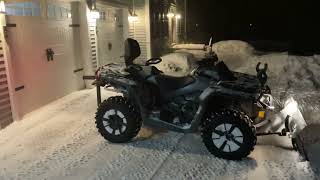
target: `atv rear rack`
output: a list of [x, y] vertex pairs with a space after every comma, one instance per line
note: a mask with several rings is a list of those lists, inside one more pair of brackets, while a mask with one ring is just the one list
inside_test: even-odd
[[99, 82], [100, 81], [97, 81], [95, 76], [83, 76], [83, 80], [93, 80], [95, 81], [91, 84], [96, 86], [96, 91], [97, 103], [98, 107], [100, 105], [102, 101], [101, 94], [101, 86]]

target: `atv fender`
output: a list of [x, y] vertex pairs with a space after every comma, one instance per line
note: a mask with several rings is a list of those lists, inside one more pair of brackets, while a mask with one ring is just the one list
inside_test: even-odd
[[[253, 94], [233, 90], [218, 86], [213, 86], [209, 87], [203, 91], [199, 98], [199, 106], [193, 121], [192, 120], [191, 126], [191, 130], [195, 132], [198, 128], [201, 122], [207, 111], [212, 110], [214, 110], [210, 108], [214, 108], [217, 110], [223, 108], [227, 107], [226, 106], [234, 101], [246, 101], [251, 100], [251, 101], [255, 100], [255, 95]], [[213, 107], [211, 107], [211, 102], [214, 102]], [[219, 101], [219, 100], [223, 99], [224, 101], [223, 102]], [[214, 100], [217, 99], [217, 101]]]
[[190, 131], [195, 132], [198, 130], [200, 124], [202, 119], [205, 114], [208, 102], [210, 97], [214, 94], [215, 90], [211, 88], [206, 88], [201, 94], [199, 98], [199, 106], [194, 118], [194, 119], [191, 123]]

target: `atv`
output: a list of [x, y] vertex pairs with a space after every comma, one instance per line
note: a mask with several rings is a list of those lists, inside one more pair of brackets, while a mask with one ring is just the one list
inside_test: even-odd
[[[125, 64], [109, 64], [98, 69], [96, 73], [96, 84], [109, 90], [118, 92], [123, 95], [111, 97], [99, 104], [96, 116], [96, 125], [100, 134], [107, 140], [113, 143], [123, 143], [128, 142], [137, 136], [143, 124], [149, 126], [166, 129], [172, 131], [184, 133], [201, 133], [203, 142], [209, 152], [218, 157], [231, 160], [239, 160], [248, 156], [256, 144], [258, 135], [276, 134], [280, 135], [293, 134], [296, 127], [289, 122], [290, 116], [280, 117], [281, 125], [277, 124], [277, 130], [272, 129], [269, 117], [271, 112], [275, 109], [270, 88], [266, 85], [267, 79], [267, 63], [262, 69], [259, 62], [256, 69], [257, 76], [230, 71], [223, 61], [219, 61], [217, 56], [212, 50], [212, 39], [208, 46], [210, 50], [206, 57], [198, 62], [198, 67], [191, 72], [189, 76], [181, 77], [168, 76], [153, 65], [163, 62], [161, 58], [153, 58], [146, 61], [143, 65], [134, 63], [135, 59], [141, 55], [139, 43], [135, 40], [130, 38], [125, 41]], [[260, 133], [256, 131], [262, 129]]]

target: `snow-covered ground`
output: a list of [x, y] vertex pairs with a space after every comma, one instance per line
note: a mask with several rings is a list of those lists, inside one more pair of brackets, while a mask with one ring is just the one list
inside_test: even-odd
[[[83, 90], [69, 95], [50, 104], [28, 115], [20, 122], [16, 122], [0, 132], [0, 180], [19, 179], [23, 180], [50, 179], [129, 179], [208, 179], [271, 179], [320, 179], [319, 175], [314, 173], [309, 163], [300, 161], [298, 153], [292, 150], [290, 143], [286, 138], [276, 136], [259, 138], [257, 146], [248, 159], [241, 161], [228, 161], [217, 158], [208, 153], [201, 141], [200, 136], [195, 134], [182, 134], [147, 128], [143, 128], [138, 137], [133, 142], [125, 144], [112, 144], [106, 141], [96, 132], [94, 121], [94, 116], [96, 108], [95, 90]], [[112, 95], [114, 93], [104, 91], [104, 97]]]

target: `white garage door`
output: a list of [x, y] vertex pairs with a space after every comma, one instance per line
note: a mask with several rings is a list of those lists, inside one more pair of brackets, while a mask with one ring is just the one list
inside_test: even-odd
[[97, 5], [100, 13], [100, 19], [97, 20], [97, 34], [98, 52], [99, 66], [107, 64], [107, 63], [125, 61], [120, 57], [124, 55], [124, 46], [125, 34], [128, 29], [124, 29], [124, 22], [122, 21], [127, 20], [126, 16], [124, 19], [124, 9], [120, 8], [113, 7], [106, 5]]
[[[71, 5], [64, 3], [47, 4], [45, 9], [40, 9], [39, 0], [34, 2], [14, 3], [7, 3], [7, 12], [9, 15], [7, 19], [8, 29], [8, 45], [10, 49], [13, 73], [14, 84], [16, 88], [15, 94], [18, 113], [20, 117], [25, 114], [73, 91], [83, 88], [82, 71], [82, 65], [77, 56], [79, 50], [77, 46], [74, 42], [78, 42], [80, 37], [78, 27], [72, 24], [71, 13]], [[52, 49], [54, 56], [48, 58], [46, 49]]]

